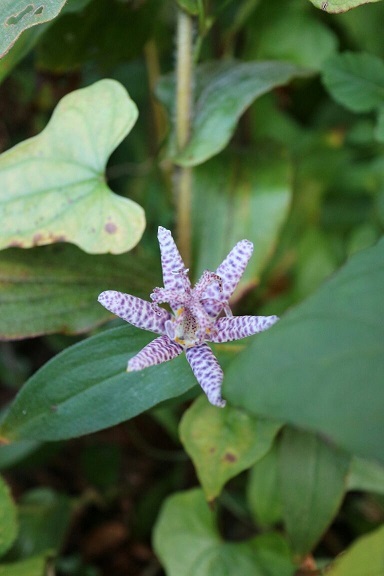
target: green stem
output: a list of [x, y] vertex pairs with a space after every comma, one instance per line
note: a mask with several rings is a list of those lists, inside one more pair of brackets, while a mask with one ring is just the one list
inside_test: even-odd
[[[192, 112], [193, 82], [193, 21], [191, 16], [179, 9], [177, 21], [177, 51], [176, 74], [176, 138], [178, 151], [182, 150], [187, 143], [190, 135]], [[191, 168], [176, 168], [176, 176], [175, 180], [177, 209], [177, 233], [178, 245], [186, 266], [190, 264], [191, 238], [191, 221], [190, 217], [192, 192], [192, 173]]]

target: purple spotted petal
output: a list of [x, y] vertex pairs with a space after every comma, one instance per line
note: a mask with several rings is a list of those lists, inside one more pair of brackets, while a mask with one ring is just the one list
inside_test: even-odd
[[207, 396], [210, 403], [219, 407], [224, 407], [226, 403], [221, 396], [221, 388], [223, 377], [223, 372], [217, 360], [208, 345], [204, 343], [200, 345], [186, 349], [186, 353], [187, 359], [200, 385]]
[[209, 338], [210, 341], [217, 343], [221, 343], [240, 339], [266, 330], [276, 323], [279, 318], [276, 316], [237, 316], [235, 317], [224, 317], [217, 320], [215, 324], [216, 331], [213, 331]]
[[171, 314], [166, 310], [154, 304], [141, 299], [134, 296], [111, 290], [100, 293], [98, 301], [107, 309], [129, 323], [139, 328], [151, 331], [160, 334], [165, 334], [165, 322], [171, 318]]
[[163, 227], [159, 226], [158, 231], [158, 237], [160, 248], [164, 287], [168, 290], [174, 290], [181, 291], [188, 290], [191, 286], [190, 282], [187, 275], [184, 263], [173, 239], [171, 232]]
[[216, 270], [216, 274], [222, 278], [222, 293], [225, 300], [228, 301], [237, 286], [252, 254], [253, 250], [253, 243], [247, 240], [243, 240], [238, 242], [225, 259]]
[[184, 350], [181, 346], [171, 340], [166, 336], [162, 335], [151, 342], [146, 346], [136, 355], [129, 360], [128, 364], [127, 371], [137, 371], [147, 367], [163, 363], [176, 357]]

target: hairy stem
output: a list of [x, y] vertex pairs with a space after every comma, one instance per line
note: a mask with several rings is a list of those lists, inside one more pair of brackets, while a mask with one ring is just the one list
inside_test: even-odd
[[[188, 141], [190, 134], [192, 114], [193, 82], [193, 21], [191, 17], [179, 8], [177, 22], [177, 51], [176, 74], [176, 135], [178, 152], [182, 150]], [[175, 186], [176, 190], [177, 214], [177, 231], [178, 245], [186, 266], [190, 264], [191, 226], [190, 214], [191, 210], [192, 184], [192, 175], [191, 168], [176, 168]]]

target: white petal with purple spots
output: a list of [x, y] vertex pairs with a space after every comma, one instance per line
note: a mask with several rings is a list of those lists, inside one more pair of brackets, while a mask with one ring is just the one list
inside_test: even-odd
[[229, 300], [241, 278], [252, 254], [253, 250], [253, 243], [247, 240], [243, 240], [238, 242], [225, 259], [216, 270], [216, 274], [222, 278], [222, 293], [226, 301]]
[[211, 334], [209, 340], [216, 343], [221, 343], [241, 339], [246, 337], [266, 330], [276, 323], [279, 318], [276, 316], [236, 316], [234, 317], [224, 317], [217, 320], [215, 324], [216, 331]]
[[129, 323], [139, 328], [151, 331], [160, 334], [165, 334], [165, 322], [171, 318], [171, 314], [166, 310], [154, 304], [141, 299], [134, 296], [111, 290], [100, 293], [98, 301], [107, 309]]
[[193, 371], [195, 376], [206, 395], [210, 403], [219, 407], [224, 407], [226, 403], [221, 396], [221, 387], [223, 379], [223, 372], [216, 358], [207, 344], [206, 343], [193, 347], [187, 349], [186, 352], [187, 359]]
[[184, 291], [191, 287], [191, 286], [184, 263], [173, 239], [171, 232], [163, 227], [159, 226], [158, 231], [158, 237], [160, 248], [164, 287], [168, 290]]
[[163, 335], [155, 339], [146, 346], [136, 355], [129, 360], [128, 364], [127, 371], [138, 371], [150, 366], [156, 365], [170, 360], [178, 356], [183, 350], [181, 346], [171, 340], [166, 336]]

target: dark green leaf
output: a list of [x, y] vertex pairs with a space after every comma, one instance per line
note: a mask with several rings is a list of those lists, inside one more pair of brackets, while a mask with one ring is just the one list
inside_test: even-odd
[[270, 526], [282, 520], [282, 503], [278, 471], [278, 455], [276, 443], [264, 457], [256, 462], [250, 471], [247, 487], [247, 500], [251, 511], [257, 523], [263, 526]]
[[384, 239], [376, 245], [353, 256], [344, 267], [302, 304], [291, 310], [271, 329], [253, 338], [252, 344], [238, 356], [228, 369], [224, 382], [224, 396], [235, 405], [249, 410], [254, 414], [289, 422], [303, 428], [320, 432], [351, 452], [370, 458], [384, 460], [383, 429], [384, 407], [384, 389], [383, 384], [384, 362], [383, 346], [384, 338]]
[[303, 556], [312, 550], [332, 521], [340, 506], [346, 487], [346, 476], [348, 471], [350, 459], [347, 454], [328, 445], [313, 434], [286, 428], [283, 433], [279, 447], [279, 480], [282, 498], [284, 522], [295, 552]]
[[184, 414], [180, 424], [180, 438], [186, 451], [193, 460], [198, 476], [207, 500], [212, 500], [218, 496], [227, 481], [249, 467], [266, 453], [271, 446], [274, 438], [280, 428], [279, 424], [251, 417], [244, 412], [228, 406], [221, 411], [209, 404], [205, 397], [200, 397], [195, 402]]
[[[145, 226], [145, 218], [142, 208], [131, 200], [112, 193], [105, 182], [104, 169], [109, 156], [131, 129], [137, 118], [137, 108], [121, 84], [113, 80], [105, 79], [85, 88], [70, 93], [62, 99], [55, 110], [50, 122], [42, 133], [19, 144], [0, 156], [0, 204], [3, 215], [3, 223], [0, 233], [0, 247], [28, 247], [62, 241], [73, 242], [89, 253], [121, 253], [129, 250], [139, 242]], [[21, 213], [29, 215], [20, 219]]]
[[207, 503], [201, 490], [192, 490], [174, 495], [168, 498], [163, 506], [155, 527], [154, 538], [154, 547], [169, 576], [221, 576], [225, 574], [238, 574], [242, 576], [292, 576], [294, 569], [290, 559], [290, 552], [284, 539], [277, 534], [266, 534], [241, 543], [231, 543], [223, 541], [215, 525], [215, 516]]
[[89, 255], [70, 245], [56, 245], [36, 248], [31, 250], [10, 249], [0, 252], [0, 339], [11, 339], [28, 337], [55, 332], [75, 333], [83, 332], [108, 319], [112, 316], [97, 303], [98, 294], [107, 289], [115, 289], [130, 293], [147, 299], [153, 287], [159, 283], [160, 274], [158, 265], [138, 254], [127, 254], [119, 256]]

